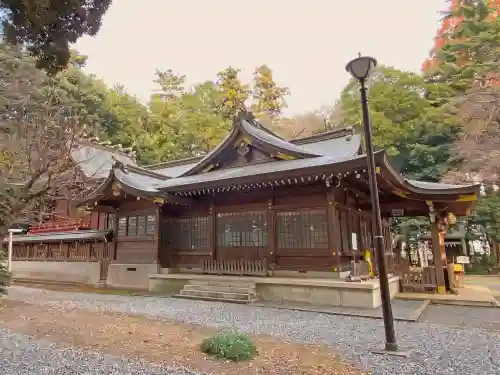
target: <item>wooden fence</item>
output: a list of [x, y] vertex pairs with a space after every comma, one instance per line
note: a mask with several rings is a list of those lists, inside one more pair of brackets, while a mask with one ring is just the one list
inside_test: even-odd
[[14, 244], [12, 257], [15, 262], [21, 260], [30, 261], [92, 261], [109, 260], [113, 259], [113, 243], [107, 242], [71, 242], [67, 243], [27, 244]]
[[402, 271], [400, 275], [401, 279], [401, 286], [402, 292], [415, 292], [419, 293], [426, 292], [435, 292], [437, 288], [437, 284], [436, 271], [434, 266], [428, 266], [430, 267], [425, 267], [420, 271], [412, 271], [410, 270]]
[[251, 276], [267, 276], [267, 264], [265, 259], [260, 261], [252, 261], [241, 259], [243, 260], [204, 260], [203, 265], [203, 273], [207, 274], [228, 275]]

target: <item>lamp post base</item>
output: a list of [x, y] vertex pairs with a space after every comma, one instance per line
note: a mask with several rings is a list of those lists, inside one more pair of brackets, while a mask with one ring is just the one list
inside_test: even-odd
[[393, 356], [403, 358], [407, 358], [410, 356], [411, 352], [406, 350], [407, 351], [402, 351], [398, 349], [396, 344], [386, 344], [385, 348], [383, 349], [376, 350], [372, 350], [371, 353], [376, 354], [391, 356]]

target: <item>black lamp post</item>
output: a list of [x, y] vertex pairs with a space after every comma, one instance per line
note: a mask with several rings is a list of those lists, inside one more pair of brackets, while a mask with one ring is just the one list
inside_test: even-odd
[[374, 242], [379, 273], [379, 277], [385, 332], [385, 351], [390, 352], [398, 352], [398, 347], [396, 341], [392, 309], [391, 305], [388, 278], [386, 268], [383, 233], [376, 174], [376, 170], [372, 139], [372, 133], [368, 109], [367, 91], [365, 83], [372, 70], [378, 64], [374, 58], [361, 56], [347, 63], [346, 69], [360, 84], [362, 112], [365, 137], [369, 179], [374, 226]]

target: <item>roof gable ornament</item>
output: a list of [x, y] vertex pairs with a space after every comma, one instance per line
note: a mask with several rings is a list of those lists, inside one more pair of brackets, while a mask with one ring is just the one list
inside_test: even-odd
[[[267, 155], [267, 161], [303, 159], [321, 156], [321, 154], [312, 151], [288, 141], [266, 128], [258, 122], [252, 112], [242, 108], [234, 118], [232, 129], [228, 135], [213, 151], [208, 154], [194, 166], [179, 177], [184, 177], [191, 176], [208, 172], [218, 168], [231, 167], [238, 156], [243, 156], [247, 158], [246, 163], [250, 164], [256, 162], [253, 158], [253, 150], [257, 150], [262, 155]], [[260, 156], [258, 162], [264, 161]]]

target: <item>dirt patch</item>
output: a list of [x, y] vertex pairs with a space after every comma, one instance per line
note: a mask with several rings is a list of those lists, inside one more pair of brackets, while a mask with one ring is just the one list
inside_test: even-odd
[[368, 373], [347, 365], [328, 347], [285, 342], [266, 336], [255, 336], [254, 341], [259, 351], [259, 356], [249, 362], [233, 363], [220, 361], [200, 353], [199, 346], [203, 339], [215, 333], [215, 330], [192, 325], [187, 325], [135, 316], [112, 313], [98, 313], [81, 310], [66, 310], [51, 308], [20, 302], [7, 300], [0, 310], [0, 322], [2, 326], [15, 332], [54, 342], [62, 346], [74, 346], [126, 357], [140, 359], [165, 365], [184, 367], [206, 373], [211, 373], [219, 375], [232, 374], [244, 375], [257, 374], [297, 375], [301, 374], [322, 375], [360, 375]]

